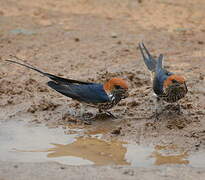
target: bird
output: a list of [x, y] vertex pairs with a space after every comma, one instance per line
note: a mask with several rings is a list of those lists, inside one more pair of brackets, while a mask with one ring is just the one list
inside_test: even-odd
[[[116, 118], [112, 113], [108, 111], [110, 109], [116, 105], [123, 99], [127, 98], [129, 96], [128, 89], [128, 84], [124, 79], [116, 77], [112, 78], [104, 83], [105, 84], [91, 82], [77, 81], [79, 80], [69, 79], [63, 78], [43, 71], [25, 62], [26, 61], [15, 56], [12, 57], [15, 57], [19, 62], [10, 59], [4, 60], [8, 62], [17, 64], [33, 70], [49, 78], [50, 79], [47, 83], [48, 86], [56, 91], [61, 94], [68, 97], [81, 103], [81, 108], [83, 107], [90, 106], [95, 108], [99, 110], [100, 113], [105, 113], [114, 118]], [[82, 108], [81, 110], [81, 114], [83, 117], [83, 113], [84, 111]]]
[[163, 54], [160, 54], [159, 57], [154, 59], [153, 57], [145, 46], [143, 42], [139, 44], [139, 48], [145, 64], [151, 74], [152, 88], [154, 92], [154, 94], [156, 98], [156, 103], [155, 107], [156, 117], [158, 118], [159, 115], [163, 108], [163, 102], [170, 103], [177, 103], [177, 109], [180, 114], [180, 107], [179, 100], [183, 98], [184, 98], [188, 91], [186, 83], [185, 77], [169, 71], [163, 66]]

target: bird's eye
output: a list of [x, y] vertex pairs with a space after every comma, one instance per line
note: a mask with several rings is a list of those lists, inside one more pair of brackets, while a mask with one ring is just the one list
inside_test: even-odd
[[178, 83], [178, 81], [174, 79], [173, 78], [172, 83]]
[[122, 89], [122, 87], [118, 85], [115, 85], [115, 89]]
[[166, 74], [168, 76], [172, 75], [171, 74], [171, 73], [167, 71]]

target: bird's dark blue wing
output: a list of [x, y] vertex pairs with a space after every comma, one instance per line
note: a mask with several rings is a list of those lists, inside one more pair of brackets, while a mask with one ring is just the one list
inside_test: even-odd
[[48, 86], [52, 88], [58, 92], [73, 99], [87, 103], [94, 103], [92, 104], [98, 103], [102, 103], [110, 101], [109, 97], [108, 96], [104, 90], [102, 84], [92, 83], [94, 84], [68, 84], [70, 85], [64, 84], [59, 84], [53, 81], [50, 81], [46, 84], [48, 84]]
[[155, 74], [153, 81], [153, 89], [155, 93], [155, 94], [159, 95], [163, 94], [163, 84], [167, 77], [164, 73], [165, 72], [161, 71], [160, 72]]
[[155, 76], [153, 82], [153, 89], [156, 94], [159, 95], [163, 94], [163, 86], [164, 82], [169, 76], [173, 74], [174, 73], [170, 72], [163, 68], [162, 62], [163, 58], [163, 57], [164, 56], [160, 55], [157, 61], [156, 68]]
[[[12, 60], [6, 60], [6, 61], [20, 65], [33, 70], [45, 76], [46, 76], [52, 80], [54, 80], [47, 83], [48, 85], [49, 86], [57, 91], [62, 94], [69, 97], [79, 101], [82, 101], [88, 103], [102, 103], [110, 101], [110, 100], [103, 88], [103, 85], [101, 84], [94, 83], [90, 82], [86, 82], [70, 79], [63, 78], [44, 72], [29, 64], [24, 62], [24, 63], [17, 62]], [[23, 61], [17, 57], [14, 57], [17, 59]]]

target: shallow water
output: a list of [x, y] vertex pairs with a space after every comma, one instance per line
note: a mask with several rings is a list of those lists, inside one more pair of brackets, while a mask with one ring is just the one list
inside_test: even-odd
[[97, 131], [98, 130], [87, 132], [82, 129], [72, 129], [60, 127], [61, 128], [48, 128], [44, 126], [30, 126], [22, 122], [10, 122], [5, 122], [0, 125], [0, 141], [1, 145], [0, 150], [0, 161], [25, 162], [42, 162], [55, 161], [63, 164], [74, 165], [128, 165], [136, 167], [144, 167], [167, 164], [183, 164], [198, 167], [205, 167], [205, 161], [203, 161], [205, 153], [201, 152], [191, 155], [184, 150], [180, 150], [175, 146], [151, 146], [147, 147], [114, 140], [108, 141], [101, 139], [101, 133], [106, 132], [101, 130]]

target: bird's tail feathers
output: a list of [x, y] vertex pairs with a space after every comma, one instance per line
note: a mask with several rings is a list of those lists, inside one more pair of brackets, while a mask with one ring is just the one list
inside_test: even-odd
[[25, 67], [33, 70], [40, 73], [41, 74], [45, 76], [48, 76], [45, 74], [48, 74], [42, 71], [27, 63], [23, 60], [19, 58], [16, 56], [12, 56], [14, 55], [10, 56], [18, 60], [22, 61], [22, 63], [12, 60], [9, 59], [5, 60], [5, 61], [17, 64]]
[[53, 80], [59, 83], [68, 84], [72, 83], [85, 84], [91, 84], [93, 83], [80, 81], [69, 79], [68, 79], [56, 76], [49, 73], [44, 72], [29, 64], [25, 62], [25, 60], [18, 58], [20, 57], [14, 56], [12, 54], [11, 58], [12, 57], [22, 62], [13, 61], [15, 60], [9, 60], [11, 59], [5, 60], [5, 61], [17, 64], [33, 70]]
[[150, 71], [155, 72], [156, 68], [157, 61], [155, 60], [149, 52], [147, 48], [145, 46], [143, 42], [141, 43], [139, 43], [139, 48], [141, 52], [143, 59], [147, 67]]
[[163, 69], [163, 56], [164, 55], [160, 54], [159, 58], [158, 58], [156, 66], [156, 70], [154, 71], [158, 72], [162, 70], [160, 69]]

